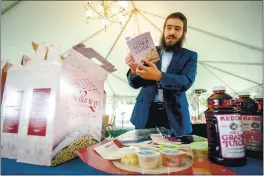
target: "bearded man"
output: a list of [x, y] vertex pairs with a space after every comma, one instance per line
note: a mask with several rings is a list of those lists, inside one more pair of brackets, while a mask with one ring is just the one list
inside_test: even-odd
[[161, 126], [173, 130], [173, 136], [179, 136], [191, 134], [192, 128], [186, 95], [186, 91], [193, 85], [197, 72], [197, 53], [182, 47], [187, 31], [187, 19], [182, 13], [178, 12], [169, 15], [164, 22], [163, 31], [160, 42], [160, 46], [156, 47], [161, 59], [157, 63], [152, 63], [146, 60], [144, 65], [136, 64], [130, 52], [127, 56], [125, 60], [130, 69], [127, 74], [127, 78], [130, 86], [135, 89], [140, 88], [142, 89], [136, 99], [137, 100], [130, 120], [137, 130], [138, 129], [161, 127]]

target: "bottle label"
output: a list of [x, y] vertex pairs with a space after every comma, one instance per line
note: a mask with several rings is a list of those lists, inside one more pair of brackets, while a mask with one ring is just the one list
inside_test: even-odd
[[237, 158], [241, 158], [245, 157], [245, 152], [243, 140], [242, 121], [241, 115], [234, 115], [224, 114], [222, 115], [216, 115], [216, 117], [218, 124], [219, 137], [220, 139], [221, 153], [223, 158], [233, 159]]
[[262, 150], [262, 146], [263, 146], [262, 142], [263, 140], [262, 135], [263, 137], [262, 130], [262, 124], [263, 118], [262, 116], [252, 115], [242, 115], [242, 126], [243, 130], [244, 142], [248, 150]]

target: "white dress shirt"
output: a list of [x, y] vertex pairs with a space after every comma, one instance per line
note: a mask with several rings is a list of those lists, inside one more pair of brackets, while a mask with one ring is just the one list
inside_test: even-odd
[[[161, 71], [163, 72], [167, 72], [168, 67], [171, 61], [173, 54], [173, 52], [169, 52], [161, 51], [162, 58], [160, 59], [162, 59], [161, 66]], [[164, 102], [163, 91], [162, 89], [157, 89], [156, 93], [155, 94], [154, 100], [152, 101], [157, 102]]]

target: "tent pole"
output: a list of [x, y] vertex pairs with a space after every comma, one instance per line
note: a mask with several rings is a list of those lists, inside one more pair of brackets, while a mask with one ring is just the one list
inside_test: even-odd
[[128, 82], [121, 78], [113, 74], [111, 74], [111, 75], [125, 83], [128, 84]]
[[153, 23], [139, 11], [138, 11], [140, 15], [154, 27], [160, 32], [162, 33], [162, 31]]
[[124, 26], [119, 34], [116, 39], [114, 43], [110, 49], [106, 57], [104, 58], [108, 59], [108, 58], [115, 46], [123, 32], [130, 20], [134, 12], [135, 11], [132, 11], [128, 19], [125, 24], [125, 26]]
[[233, 43], [247, 48], [261, 52], [263, 51], [263, 49], [255, 46], [251, 45], [241, 42], [231, 39], [230, 39], [226, 37], [221, 36], [213, 33], [202, 30], [198, 28], [192, 26], [188, 26], [189, 28], [197, 31], [202, 33], [216, 38], [221, 39], [225, 41]]
[[213, 63], [228, 64], [243, 65], [251, 65], [262, 66], [262, 63], [255, 63], [241, 62], [229, 62], [215, 61], [202, 61], [204, 60], [200, 61], [202, 60], [198, 61], [201, 63]]
[[[258, 47], [254, 46], [244, 43], [231, 39], [225, 37], [209, 32], [202, 30], [198, 28], [192, 26], [188, 26], [189, 28], [197, 31], [202, 33], [216, 38], [221, 39], [225, 41], [233, 43], [247, 48], [261, 52], [263, 51], [263, 49]], [[152, 15], [156, 17], [162, 18], [163, 19], [167, 19], [165, 18], [152, 13], [138, 9], [140, 13], [141, 12], [145, 13], [151, 15]]]
[[133, 0], [131, 1], [133, 8], [133, 10], [137, 8], [136, 7], [134, 1]]
[[224, 81], [220, 78], [214, 73], [201, 63], [199, 61], [198, 64], [200, 64], [202, 66], [209, 72], [213, 75], [224, 84], [229, 88], [235, 93], [237, 94], [237, 92]]
[[233, 76], [247, 81], [250, 82], [260, 85], [260, 83], [253, 81], [248, 79], [234, 74], [223, 70], [213, 66], [203, 63], [202, 64], [217, 70], [228, 74]]
[[166, 18], [152, 13], [138, 9], [139, 12], [140, 10], [140, 12], [148, 14], [153, 16], [158, 17], [165, 20]]
[[8, 11], [12, 9], [14, 7], [23, 0], [20, 0], [11, 5], [7, 8], [1, 12], [1, 15], [3, 15]]
[[134, 13], [135, 21], [137, 26], [138, 36], [140, 33], [140, 31], [138, 17], [138, 12], [136, 8], [135, 11], [135, 15]]
[[264, 84], [259, 84], [261, 85], [256, 85], [252, 87], [245, 89], [241, 92], [244, 92], [246, 91], [249, 92], [247, 91], [253, 89], [257, 87], [260, 87]]
[[134, 16], [136, 18], [134, 18], [137, 26], [138, 36], [140, 33], [140, 31], [138, 19], [138, 11], [135, 5], [134, 1], [131, 1], [133, 8], [134, 12]]

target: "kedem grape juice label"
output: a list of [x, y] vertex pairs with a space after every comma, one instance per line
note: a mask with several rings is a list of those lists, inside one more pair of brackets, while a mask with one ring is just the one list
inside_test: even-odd
[[239, 115], [234, 115], [225, 114], [221, 115], [216, 115], [217, 120], [218, 124], [219, 137], [220, 139], [221, 153], [223, 158], [241, 158], [245, 156], [244, 146], [243, 141], [243, 136], [241, 116]]

